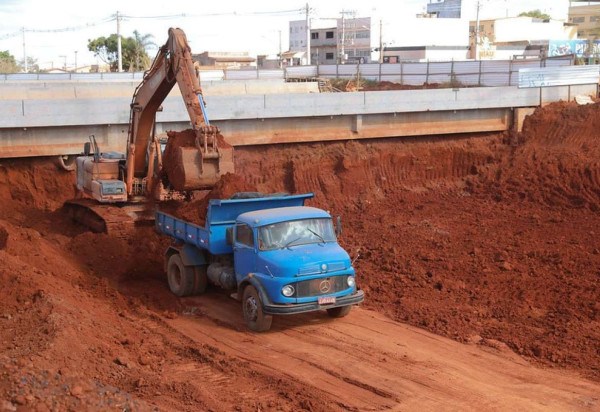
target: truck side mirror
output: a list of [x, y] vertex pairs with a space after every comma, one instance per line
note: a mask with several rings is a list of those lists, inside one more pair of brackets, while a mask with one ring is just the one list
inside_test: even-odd
[[89, 156], [91, 152], [91, 143], [89, 142], [85, 142], [84, 145], [84, 149], [83, 151], [85, 156]]
[[337, 216], [336, 220], [336, 224], [335, 229], [336, 236], [340, 236], [342, 233], [342, 227], [341, 220], [341, 216]]
[[228, 227], [226, 230], [226, 244], [229, 245], [233, 245], [233, 227]]

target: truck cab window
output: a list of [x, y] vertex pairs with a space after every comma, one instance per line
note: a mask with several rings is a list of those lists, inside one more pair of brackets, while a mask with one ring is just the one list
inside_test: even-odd
[[244, 224], [238, 224], [236, 227], [236, 242], [244, 245], [250, 247], [254, 247], [254, 242], [252, 229], [248, 225]]
[[260, 227], [259, 232], [259, 250], [271, 250], [300, 245], [319, 243], [335, 242], [336, 238], [331, 219], [316, 218], [282, 222]]

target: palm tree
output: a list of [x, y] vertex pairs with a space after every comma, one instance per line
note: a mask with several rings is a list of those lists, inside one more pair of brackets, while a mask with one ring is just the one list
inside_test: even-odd
[[132, 41], [129, 71], [139, 71], [146, 70], [150, 65], [150, 58], [146, 50], [148, 47], [157, 45], [152, 41], [153, 36], [150, 34], [141, 35], [137, 30], [134, 29]]

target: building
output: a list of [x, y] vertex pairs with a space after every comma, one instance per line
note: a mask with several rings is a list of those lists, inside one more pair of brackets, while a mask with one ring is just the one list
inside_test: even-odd
[[529, 17], [511, 17], [479, 21], [479, 43], [476, 44], [477, 34], [475, 28], [477, 22], [471, 21], [469, 27], [470, 38], [469, 59], [512, 59], [518, 56], [526, 57], [528, 56], [545, 57], [549, 41], [554, 39], [569, 40], [577, 38], [577, 26], [557, 20], [545, 20]]
[[206, 51], [200, 54], [193, 54], [192, 56], [193, 60], [197, 62], [202, 66], [209, 66], [217, 68], [238, 68], [254, 66], [256, 61], [254, 57], [249, 56], [249, 52], [212, 52]]
[[469, 43], [469, 26], [465, 19], [420, 17], [405, 18], [400, 25], [390, 21], [387, 25], [385, 20], [382, 26], [382, 40], [383, 51], [382, 62], [389, 63], [404, 61], [439, 61], [462, 60], [467, 58]]
[[573, 6], [573, 2], [570, 2], [568, 22], [577, 25], [578, 37], [584, 39], [595, 39], [600, 38], [600, 4], [590, 4], [591, 2], [585, 2], [587, 5], [579, 6]]
[[461, 18], [462, 0], [437, 0], [435, 1], [431, 0], [427, 5], [427, 14], [432, 17], [443, 18]]
[[306, 20], [290, 21], [289, 52], [306, 52], [307, 40], [310, 44], [311, 64], [362, 63], [370, 63], [372, 50], [371, 17], [355, 18], [343, 18], [336, 19], [324, 19], [314, 20], [310, 29], [310, 39], [307, 39], [307, 33]]

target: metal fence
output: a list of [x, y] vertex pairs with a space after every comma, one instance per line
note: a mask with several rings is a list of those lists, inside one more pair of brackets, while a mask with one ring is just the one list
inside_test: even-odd
[[[460, 61], [432, 62], [413, 62], [330, 65], [294, 66], [281, 69], [223, 69], [200, 71], [201, 81], [250, 80], [272, 79], [299, 80], [318, 78], [341, 78], [350, 79], [359, 76], [364, 79], [379, 81], [388, 81], [408, 85], [437, 84], [449, 84], [459, 86], [511, 86], [519, 84], [519, 70], [549, 67], [559, 67], [570, 66], [574, 64], [573, 56], [562, 56], [541, 59]], [[0, 81], [50, 81], [54, 80], [65, 81], [141, 81], [143, 73], [137, 73], [105, 73], [13, 74], [0, 75]]]

